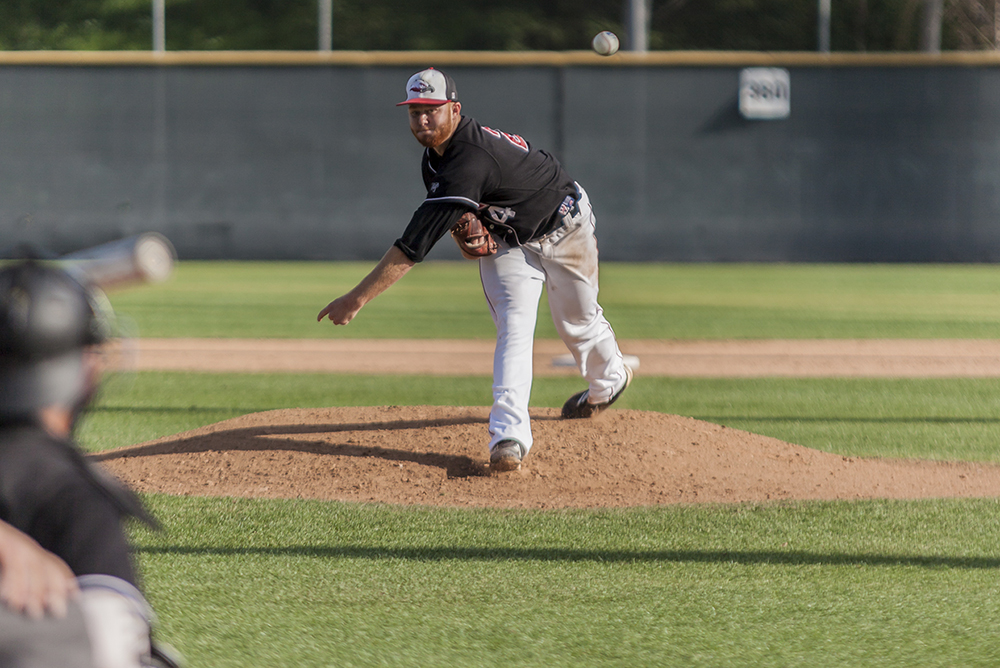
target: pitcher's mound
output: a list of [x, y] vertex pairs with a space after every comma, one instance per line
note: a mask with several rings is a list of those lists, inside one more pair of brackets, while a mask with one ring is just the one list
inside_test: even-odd
[[1000, 466], [966, 463], [862, 459], [824, 453], [773, 439], [685, 417], [630, 410], [612, 410], [593, 420], [560, 420], [558, 409], [533, 409], [534, 446], [519, 472], [489, 475], [486, 452], [488, 407], [394, 406], [280, 410], [248, 415], [185, 433], [93, 456], [135, 489], [167, 494], [316, 499], [432, 505], [543, 508], [635, 506], [701, 502], [739, 502], [793, 499], [842, 499], [1000, 496]]

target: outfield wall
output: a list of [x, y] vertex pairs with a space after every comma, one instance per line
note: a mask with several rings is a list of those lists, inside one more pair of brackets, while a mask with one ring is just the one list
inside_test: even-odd
[[[409, 134], [404, 110], [396, 107], [410, 73], [435, 64], [455, 76], [466, 114], [556, 152], [594, 200], [604, 260], [731, 261], [996, 261], [1000, 256], [1000, 62], [994, 54], [821, 55], [817, 54], [626, 54], [604, 59], [588, 54], [382, 53], [167, 53], [7, 53], [0, 54], [0, 245], [7, 255], [23, 244], [59, 254], [139, 231], [158, 230], [173, 241], [182, 259], [377, 259], [400, 233], [423, 196], [419, 173], [420, 148]], [[786, 68], [790, 72], [791, 114], [783, 120], [746, 120], [737, 109], [739, 71], [757, 65]], [[459, 257], [446, 239], [429, 257], [450, 260]]]

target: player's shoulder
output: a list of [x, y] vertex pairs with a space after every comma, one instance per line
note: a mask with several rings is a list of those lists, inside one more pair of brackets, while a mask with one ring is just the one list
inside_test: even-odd
[[456, 137], [461, 142], [489, 151], [513, 148], [519, 151], [526, 152], [531, 150], [530, 144], [522, 136], [483, 124], [470, 117], [463, 117], [463, 121], [456, 132]]
[[47, 503], [48, 499], [57, 498], [71, 488], [89, 485], [86, 477], [82, 475], [72, 453], [66, 450], [67, 446], [41, 429], [33, 427], [19, 427], [0, 430], [0, 494], [4, 497], [3, 502], [21, 507]]
[[450, 139], [444, 155], [438, 157], [429, 149], [425, 149], [422, 161], [423, 168], [433, 174], [454, 170], [478, 172], [482, 170], [493, 170], [498, 162], [496, 147], [489, 144], [479, 124], [468, 117], [464, 118]]
[[467, 116], [463, 116], [450, 141], [450, 147], [458, 151], [469, 150], [484, 149], [486, 144], [482, 126], [474, 119]]
[[32, 424], [15, 424], [0, 426], [0, 470], [9, 470], [19, 466], [29, 466], [38, 461], [51, 461], [54, 467], [61, 467], [65, 462], [65, 458], [62, 453], [57, 440], [42, 428]]

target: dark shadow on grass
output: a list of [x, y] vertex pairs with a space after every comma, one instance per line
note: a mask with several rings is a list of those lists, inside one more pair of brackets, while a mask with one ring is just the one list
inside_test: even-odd
[[753, 565], [824, 566], [870, 566], [889, 567], [898, 566], [937, 569], [943, 568], [973, 570], [1000, 568], [1000, 557], [953, 557], [936, 555], [885, 555], [834, 553], [827, 554], [796, 551], [722, 551], [700, 550], [626, 551], [553, 548], [383, 548], [344, 545], [340, 546], [236, 547], [154, 546], [137, 548], [137, 553], [151, 555], [200, 556], [257, 556], [384, 560], [403, 560], [424, 562], [447, 561], [489, 561], [631, 563], [667, 562]]
[[260, 409], [240, 407], [210, 407], [203, 406], [179, 407], [175, 406], [169, 407], [98, 406], [88, 408], [88, 413], [118, 413], [122, 414], [137, 413], [143, 414], [148, 413], [187, 414], [216, 413], [231, 413], [239, 415], [276, 410], [272, 408], [264, 408]]
[[[466, 456], [448, 455], [433, 452], [413, 451], [333, 442], [295, 439], [294, 435], [315, 434], [335, 434], [347, 432], [412, 430], [416, 432], [427, 428], [488, 423], [488, 418], [464, 417], [420, 420], [404, 420], [380, 422], [296, 425], [272, 425], [215, 431], [210, 433], [121, 448], [88, 455], [92, 461], [105, 461], [134, 457], [228, 451], [289, 451], [328, 455], [358, 457], [375, 457], [391, 461], [404, 461], [444, 469], [449, 478], [461, 478], [488, 474], [485, 464]], [[415, 442], [419, 446], [419, 437], [415, 436]]]
[[872, 417], [813, 417], [791, 416], [713, 416], [691, 415], [694, 419], [721, 424], [734, 421], [751, 422], [789, 422], [822, 423], [881, 424], [1000, 424], [1000, 417]]

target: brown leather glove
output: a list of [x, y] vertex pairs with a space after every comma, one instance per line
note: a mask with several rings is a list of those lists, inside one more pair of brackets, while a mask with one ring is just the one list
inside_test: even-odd
[[451, 233], [463, 256], [469, 259], [477, 259], [494, 254], [497, 250], [497, 244], [476, 213], [469, 210], [452, 226]]

